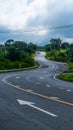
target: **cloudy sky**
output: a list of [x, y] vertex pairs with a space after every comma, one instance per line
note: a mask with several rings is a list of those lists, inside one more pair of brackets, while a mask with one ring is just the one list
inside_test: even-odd
[[[56, 38], [60, 37], [63, 41], [73, 42], [73, 28], [62, 29], [54, 30], [45, 30], [42, 28], [49, 27], [47, 28], [54, 26], [68, 25], [73, 24], [73, 0], [37, 0], [0, 0], [0, 43], [5, 41], [9, 39], [20, 40], [27, 41], [25, 42], [30, 42], [30, 41], [34, 43], [41, 44], [48, 43], [51, 37], [52, 38]], [[32, 31], [34, 30], [39, 30], [37, 31]], [[27, 29], [27, 33], [26, 31]], [[42, 30], [44, 31], [41, 31]], [[4, 32], [6, 33], [3, 33]]]

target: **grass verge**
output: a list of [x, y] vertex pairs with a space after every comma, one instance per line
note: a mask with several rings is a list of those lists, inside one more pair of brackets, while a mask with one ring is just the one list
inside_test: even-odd
[[36, 61], [35, 64], [35, 66], [31, 67], [24, 68], [16, 69], [12, 69], [4, 70], [0, 70], [0, 73], [4, 73], [13, 72], [17, 72], [22, 71], [35, 69], [39, 67], [39, 65]]
[[73, 74], [62, 74], [60, 75], [56, 78], [60, 78], [59, 79], [71, 82], [73, 82]]

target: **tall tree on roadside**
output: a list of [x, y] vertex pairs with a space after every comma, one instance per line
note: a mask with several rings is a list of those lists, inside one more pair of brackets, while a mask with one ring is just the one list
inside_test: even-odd
[[5, 42], [5, 47], [10, 47], [14, 42], [14, 40], [12, 39], [10, 39]]
[[69, 43], [67, 42], [63, 42], [61, 45], [62, 50], [63, 49], [67, 49], [69, 47]]
[[52, 49], [54, 49], [59, 50], [61, 46], [61, 42], [62, 42], [60, 38], [56, 39], [51, 38], [50, 42], [51, 42]]

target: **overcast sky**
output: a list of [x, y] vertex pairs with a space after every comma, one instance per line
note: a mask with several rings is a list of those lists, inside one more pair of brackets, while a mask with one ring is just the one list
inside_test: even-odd
[[[29, 41], [39, 44], [47, 43], [46, 44], [49, 42], [50, 38], [58, 38], [58, 37], [62, 38], [63, 41], [73, 42], [73, 28], [64, 29], [56, 30], [48, 30], [32, 32], [27, 32], [15, 33], [15, 31], [22, 30], [20, 31], [25, 30], [27, 29], [31, 31], [32, 26], [33, 27], [36, 29], [48, 26], [57, 26], [73, 24], [73, 0], [37, 0], [0, 0], [0, 42], [3, 42], [9, 39], [20, 40], [26, 41], [27, 42], [31, 42]], [[1, 33], [1, 30], [10, 30], [8, 31], [13, 33]]]

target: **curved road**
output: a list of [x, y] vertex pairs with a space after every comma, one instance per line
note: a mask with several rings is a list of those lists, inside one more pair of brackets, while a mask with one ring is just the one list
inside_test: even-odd
[[72, 130], [73, 128], [73, 83], [71, 83], [59, 80], [55, 78], [55, 74], [56, 75], [60, 73], [67, 68], [64, 65], [64, 64], [46, 60], [45, 57], [45, 53], [43, 52], [41, 52], [36, 54], [35, 59], [40, 65], [38, 69], [14, 73], [2, 74], [0, 76], [0, 130]]

